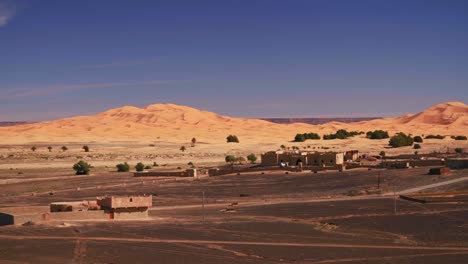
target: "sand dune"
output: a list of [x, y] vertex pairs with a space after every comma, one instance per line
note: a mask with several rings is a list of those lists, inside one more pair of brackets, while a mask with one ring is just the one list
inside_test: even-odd
[[468, 106], [459, 102], [448, 102], [431, 107], [420, 113], [393, 118], [379, 119], [354, 123], [346, 123], [332, 122], [320, 125], [312, 125], [299, 123], [291, 124], [277, 124], [257, 119], [237, 118], [219, 115], [211, 112], [195, 109], [190, 107], [171, 104], [155, 104], [142, 108], [127, 106], [106, 111], [93, 116], [81, 116], [45, 122], [6, 127], [0, 127], [0, 144], [18, 144], [34, 142], [101, 142], [126, 141], [147, 141], [188, 142], [192, 137], [196, 137], [198, 141], [217, 143], [224, 142], [227, 135], [235, 134], [245, 142], [259, 143], [264, 142], [287, 141], [292, 139], [296, 133], [317, 132], [321, 134], [330, 133], [342, 128], [350, 130], [368, 131], [378, 129], [387, 130], [391, 133], [401, 132], [420, 134], [466, 135], [468, 124]]

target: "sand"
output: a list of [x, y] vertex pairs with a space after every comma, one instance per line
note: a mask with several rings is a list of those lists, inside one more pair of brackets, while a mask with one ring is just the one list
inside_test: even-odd
[[169, 104], [156, 104], [141, 108], [129, 106], [109, 110], [93, 116], [81, 116], [51, 121], [0, 128], [0, 144], [26, 144], [36, 142], [86, 142], [109, 143], [119, 141], [148, 142], [157, 141], [161, 142], [182, 143], [189, 142], [193, 136], [199, 141], [210, 143], [224, 143], [228, 134], [236, 134], [243, 142], [252, 143], [261, 143], [284, 142], [292, 140], [297, 133], [316, 132], [322, 135], [334, 132], [339, 129], [356, 130], [365, 132], [377, 129], [387, 130], [391, 133], [403, 132], [418, 135], [436, 134], [447, 135], [467, 135], [468, 119], [468, 106], [460, 102], [450, 102], [436, 105], [417, 114], [393, 118], [388, 118], [352, 123], [344, 123], [332, 122], [320, 125], [312, 125], [300, 123], [290, 124], [278, 124], [256, 119], [238, 118], [219, 115], [214, 113], [184, 106]]

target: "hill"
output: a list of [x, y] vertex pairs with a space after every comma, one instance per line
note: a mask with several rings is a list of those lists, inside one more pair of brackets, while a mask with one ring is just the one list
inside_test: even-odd
[[378, 129], [387, 130], [392, 133], [401, 131], [414, 134], [466, 135], [468, 120], [468, 106], [459, 102], [448, 102], [431, 107], [417, 114], [404, 116], [396, 118], [389, 118], [351, 123], [332, 122], [320, 125], [313, 125], [300, 123], [288, 124], [279, 124], [257, 119], [237, 118], [224, 116], [211, 112], [173, 104], [154, 104], [142, 108], [127, 106], [106, 111], [93, 116], [81, 116], [51, 121], [5, 127], [0, 127], [0, 144], [20, 144], [34, 142], [102, 142], [129, 141], [142, 141], [189, 142], [192, 137], [196, 137], [198, 141], [213, 143], [225, 142], [226, 135], [234, 134], [240, 137], [242, 142], [259, 143], [263, 142], [288, 141], [294, 138], [295, 133], [316, 132], [321, 134], [334, 132], [339, 129], [366, 131]]

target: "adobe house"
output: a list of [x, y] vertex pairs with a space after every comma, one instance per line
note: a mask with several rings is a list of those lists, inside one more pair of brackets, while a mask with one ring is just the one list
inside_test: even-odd
[[279, 166], [281, 162], [283, 162], [291, 166], [298, 166], [301, 162], [303, 166], [317, 166], [324, 167], [340, 165], [344, 163], [344, 154], [339, 152], [298, 152], [271, 151], [261, 154], [261, 164], [264, 166]]
[[35, 222], [37, 223], [49, 221], [67, 221], [84, 220], [88, 221], [97, 220], [119, 220], [148, 219], [148, 210], [152, 205], [152, 195], [148, 196], [108, 197], [98, 198], [93, 201], [69, 202], [61, 202], [51, 203], [49, 207], [40, 206], [32, 207], [18, 207], [1, 209], [0, 216], [0, 225], [20, 225], [29, 222]]
[[349, 150], [351, 151], [346, 151], [344, 154], [344, 161], [353, 161], [358, 159], [359, 157], [359, 151], [357, 150]]

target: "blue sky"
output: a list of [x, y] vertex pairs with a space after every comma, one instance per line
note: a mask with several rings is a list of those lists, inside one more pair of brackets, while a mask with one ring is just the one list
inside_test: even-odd
[[468, 1], [460, 0], [386, 0], [353, 1], [341, 0], [278, 0], [156, 1], [82, 0], [78, 1], [40, 0], [0, 0], [0, 120], [46, 120], [69, 116], [93, 114], [111, 108], [127, 105], [143, 106], [155, 103], [170, 103], [181, 104], [234, 116], [261, 117], [393, 116], [422, 110], [434, 104], [449, 101], [468, 101]]

